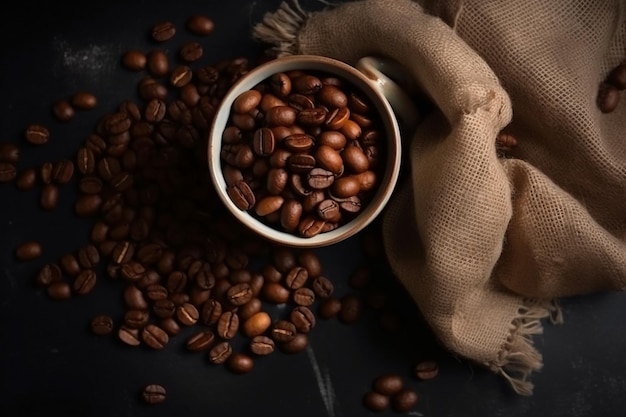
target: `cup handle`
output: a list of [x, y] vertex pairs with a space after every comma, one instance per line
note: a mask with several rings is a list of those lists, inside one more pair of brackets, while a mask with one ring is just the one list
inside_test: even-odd
[[384, 95], [390, 104], [395, 114], [403, 136], [411, 135], [415, 130], [421, 118], [420, 111], [406, 92], [394, 79], [406, 86], [414, 86], [415, 82], [408, 74], [405, 68], [396, 61], [383, 57], [368, 56], [360, 59], [354, 66], [360, 71], [371, 81], [372, 85]]

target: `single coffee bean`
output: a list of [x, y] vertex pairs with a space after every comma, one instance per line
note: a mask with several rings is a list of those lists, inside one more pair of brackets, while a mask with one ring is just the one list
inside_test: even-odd
[[274, 352], [275, 346], [275, 342], [270, 338], [266, 336], [261, 335], [257, 335], [252, 338], [250, 342], [250, 348], [251, 352], [257, 355], [261, 356], [265, 356], [270, 354]]
[[256, 200], [255, 196], [249, 185], [244, 181], [240, 181], [233, 185], [227, 187], [227, 192], [229, 196], [233, 202], [239, 209], [244, 210], [249, 210], [254, 207]]
[[187, 349], [193, 351], [199, 351], [206, 350], [210, 349], [213, 344], [215, 340], [214, 332], [208, 329], [203, 331], [195, 333], [187, 339], [186, 344]]
[[363, 307], [364, 307], [362, 298], [358, 294], [354, 293], [349, 294], [345, 295], [341, 298], [341, 309], [339, 312], [338, 317], [340, 321], [346, 324], [353, 324], [358, 321], [361, 317], [363, 312]]
[[170, 21], [161, 21], [153, 25], [151, 29], [151, 35], [152, 39], [158, 42], [164, 42], [170, 39], [175, 35], [176, 31], [176, 27], [174, 23]]
[[144, 387], [142, 391], [141, 396], [144, 402], [151, 405], [159, 404], [165, 401], [166, 397], [166, 390], [163, 386], [156, 384], [151, 384]]
[[305, 350], [309, 343], [308, 340], [308, 335], [303, 333], [296, 333], [292, 339], [285, 342], [280, 343], [280, 348], [283, 353], [292, 354], [300, 353]]
[[73, 283], [73, 289], [77, 294], [84, 295], [90, 293], [93, 289], [97, 281], [97, 277], [95, 271], [91, 269], [85, 269], [78, 274], [75, 279]]
[[34, 241], [29, 241], [19, 244], [15, 251], [15, 255], [18, 260], [23, 261], [28, 261], [36, 259], [40, 257], [42, 253], [42, 247], [40, 242]]
[[127, 310], [124, 315], [124, 323], [128, 328], [135, 329], [140, 329], [147, 325], [150, 319], [149, 314], [146, 310]]
[[74, 118], [75, 112], [73, 107], [68, 100], [63, 99], [55, 102], [52, 107], [52, 112], [56, 119], [62, 122], [67, 122]]
[[256, 155], [264, 157], [271, 155], [274, 151], [275, 144], [275, 140], [274, 135], [271, 129], [264, 127], [256, 130], [253, 136], [253, 149]]
[[[147, 63], [146, 67], [150, 74], [155, 77], [163, 77], [167, 75], [169, 71], [169, 62], [167, 54], [163, 50], [159, 49], [151, 50], [147, 55]], [[160, 84], [154, 84], [155, 86]], [[163, 96], [158, 98], [164, 98]]]
[[235, 373], [240, 374], [251, 372], [254, 366], [254, 362], [251, 357], [243, 353], [235, 352], [230, 355], [227, 360], [226, 364], [229, 370]]
[[46, 185], [51, 184], [52, 180], [52, 174], [53, 166], [52, 162], [44, 162], [40, 167], [40, 174], [41, 182]]
[[370, 391], [365, 394], [363, 398], [363, 403], [365, 407], [372, 411], [377, 412], [381, 412], [389, 408], [390, 404], [390, 400], [389, 396], [378, 393], [379, 392]]
[[182, 60], [188, 62], [192, 62], [196, 61], [202, 57], [203, 53], [203, 47], [199, 42], [195, 41], [189, 41], [180, 48], [179, 55]]
[[114, 324], [113, 320], [110, 316], [106, 315], [97, 315], [91, 320], [90, 325], [91, 331], [95, 334], [99, 336], [103, 336], [108, 335], [112, 333]]
[[315, 315], [308, 307], [304, 306], [296, 306], [290, 313], [289, 317], [291, 322], [295, 325], [296, 328], [299, 333], [308, 333], [315, 327], [316, 323]]
[[394, 395], [391, 399], [391, 404], [393, 408], [396, 412], [403, 413], [409, 412], [414, 408], [418, 401], [418, 396], [416, 392], [408, 388], [407, 388]]
[[140, 334], [138, 329], [133, 329], [123, 325], [118, 328], [118, 332], [117, 334], [119, 339], [125, 344], [131, 346], [138, 346], [142, 343], [139, 334]]
[[307, 95], [311, 95], [315, 94], [321, 90], [323, 86], [321, 80], [317, 77], [313, 75], [306, 74], [299, 76], [292, 80], [292, 87], [295, 92], [300, 94]]
[[301, 125], [306, 127], [317, 126], [321, 125], [326, 120], [327, 112], [325, 108], [318, 107], [309, 108], [303, 109], [297, 114], [296, 121]]
[[81, 173], [85, 175], [89, 175], [94, 173], [96, 165], [95, 155], [92, 150], [86, 147], [84, 147], [79, 149], [77, 154], [76, 161], [76, 166]]
[[325, 221], [330, 222], [335, 222], [340, 220], [341, 216], [340, 205], [335, 200], [331, 199], [326, 199], [318, 203], [315, 212], [319, 218]]
[[134, 285], [128, 285], [124, 290], [123, 294], [123, 298], [126, 306], [130, 309], [137, 310], [145, 310], [149, 307], [147, 302], [144, 297], [142, 291]]
[[97, 105], [97, 99], [95, 95], [88, 92], [82, 91], [76, 93], [72, 96], [70, 101], [72, 106], [77, 109], [85, 110], [94, 109]]
[[269, 314], [263, 311], [259, 311], [248, 318], [243, 323], [242, 331], [245, 335], [249, 337], [253, 337], [258, 336], [264, 333], [271, 325], [271, 318]]
[[176, 310], [176, 317], [180, 323], [186, 326], [190, 326], [194, 324], [198, 321], [199, 317], [199, 313], [197, 309], [193, 304], [186, 302], [179, 306]]
[[614, 111], [617, 107], [619, 103], [620, 99], [620, 94], [619, 89], [615, 86], [611, 84], [606, 83], [602, 83], [599, 88], [597, 99], [597, 104], [602, 113], [610, 113]]
[[120, 272], [121, 277], [126, 280], [136, 282], [140, 280], [144, 275], [146, 271], [145, 267], [139, 262], [131, 260], [121, 265]]
[[217, 331], [219, 336], [224, 339], [232, 339], [236, 334], [239, 329], [239, 318], [237, 313], [233, 311], [227, 311], [222, 313], [217, 323]]
[[128, 241], [121, 241], [116, 244], [111, 254], [113, 263], [120, 265], [129, 261], [133, 258], [135, 249], [133, 244]]
[[62, 277], [62, 272], [60, 268], [57, 264], [53, 263], [47, 263], [40, 269], [36, 277], [36, 284], [41, 287], [46, 287], [52, 284], [52, 283], [60, 281]]
[[0, 163], [5, 163], [16, 164], [19, 160], [20, 152], [19, 147], [12, 143], [5, 142], [0, 144]]
[[297, 115], [297, 111], [293, 108], [289, 106], [276, 106], [267, 110], [265, 115], [265, 119], [267, 126], [271, 127], [276, 126], [289, 126], [293, 125], [296, 121]]
[[230, 304], [236, 306], [240, 306], [246, 303], [252, 299], [253, 295], [252, 290], [249, 283], [243, 282], [238, 284], [234, 285], [228, 289], [226, 293], [226, 297]]
[[295, 326], [292, 322], [285, 320], [279, 320], [271, 326], [271, 337], [276, 341], [280, 343], [284, 343], [291, 340], [296, 336], [297, 330]]
[[51, 211], [57, 207], [59, 195], [59, 190], [57, 186], [52, 184], [48, 184], [43, 186], [41, 191], [40, 198], [40, 205], [44, 210]]
[[291, 80], [286, 74], [281, 72], [272, 75], [269, 82], [271, 90], [276, 96], [281, 97], [286, 97], [290, 94], [292, 85]]
[[71, 288], [69, 284], [65, 282], [61, 281], [57, 281], [50, 284], [47, 288], [47, 293], [49, 297], [55, 300], [60, 300], [67, 299], [71, 297]]
[[305, 152], [311, 149], [315, 144], [314, 138], [310, 135], [303, 133], [296, 133], [286, 137], [282, 142], [282, 145], [286, 147], [286, 149], [292, 152]]
[[281, 205], [280, 218], [280, 223], [283, 228], [287, 231], [292, 232], [296, 229], [300, 221], [303, 211], [303, 207], [301, 203], [294, 199], [289, 199]]
[[342, 306], [342, 301], [338, 298], [333, 296], [329, 296], [328, 298], [323, 299], [318, 308], [318, 317], [327, 320], [333, 318], [337, 316], [341, 310]]
[[61, 256], [59, 260], [59, 264], [63, 272], [67, 275], [71, 277], [75, 277], [80, 273], [82, 269], [80, 265], [76, 256], [72, 253], [68, 253]]
[[87, 269], [94, 268], [100, 261], [100, 256], [98, 251], [96, 247], [91, 244], [81, 247], [78, 251], [77, 258], [79, 263], [81, 267]]
[[98, 194], [86, 194], [78, 197], [74, 205], [74, 211], [78, 217], [88, 217], [97, 214], [102, 204], [102, 197]]
[[174, 69], [170, 75], [170, 82], [174, 87], [181, 88], [189, 84], [192, 79], [193, 74], [192, 69], [188, 66], [184, 65], [180, 65]]
[[200, 318], [203, 323], [208, 326], [213, 325], [217, 323], [222, 314], [222, 307], [220, 302], [214, 299], [210, 298], [203, 303], [200, 310]]
[[71, 160], [67, 159], [62, 159], [53, 164], [52, 173], [52, 180], [59, 184], [63, 184], [68, 183], [72, 179], [74, 172], [74, 164]]
[[47, 127], [37, 124], [32, 124], [27, 127], [25, 133], [25, 137], [28, 142], [34, 145], [41, 145], [47, 143], [50, 137], [50, 133]]
[[318, 218], [315, 216], [309, 215], [301, 219], [297, 229], [300, 236], [307, 237], [312, 237], [317, 235], [322, 232], [325, 225], [325, 221]]
[[174, 336], [178, 335], [180, 331], [180, 327], [178, 323], [175, 319], [170, 317], [171, 318], [167, 318], [160, 320], [160, 326], [163, 330], [167, 332], [169, 336]]
[[325, 299], [329, 297], [333, 294], [334, 290], [334, 285], [327, 277], [320, 275], [313, 279], [311, 286], [316, 296], [321, 299]]
[[315, 301], [315, 293], [309, 288], [303, 287], [296, 289], [293, 293], [293, 301], [296, 305], [303, 306], [311, 306]]
[[169, 294], [167, 289], [163, 286], [159, 284], [152, 284], [147, 286], [145, 290], [146, 296], [149, 300], [154, 301], [167, 299]]
[[161, 349], [167, 344], [169, 340], [169, 336], [164, 330], [157, 326], [153, 324], [149, 324], [145, 327], [144, 327], [141, 333], [142, 340], [150, 347], [154, 349]]
[[122, 65], [127, 69], [134, 71], [140, 71], [145, 69], [147, 60], [146, 55], [142, 52], [138, 50], [132, 49], [123, 53], [121, 61]]
[[[18, 189], [22, 191], [32, 190], [37, 184], [37, 173], [35, 169], [31, 168], [27, 168], [17, 175], [15, 184]], [[0, 164], [0, 182], [4, 182], [12, 180], [12, 174], [10, 170], [5, 172], [4, 176], [6, 181], [2, 180], [3, 174], [2, 175], [3, 169]], [[7, 176], [7, 172], [10, 174]]]
[[273, 282], [266, 282], [262, 288], [261, 293], [265, 300], [273, 304], [281, 304], [285, 303], [289, 301], [290, 293], [289, 289], [288, 289], [279, 283]]
[[205, 15], [196, 14], [188, 18], [186, 22], [186, 28], [193, 34], [199, 36], [206, 36], [212, 33], [215, 25], [213, 20], [209, 17]]
[[225, 363], [232, 354], [232, 348], [231, 344], [227, 341], [222, 341], [211, 348], [209, 352], [209, 361], [214, 364], [221, 364]]
[[285, 278], [285, 283], [288, 288], [294, 290], [298, 289], [304, 286], [308, 279], [308, 273], [307, 269], [301, 266], [295, 266], [289, 270]]
[[415, 365], [414, 370], [414, 375], [418, 378], [422, 380], [429, 380], [434, 378], [438, 375], [439, 369], [437, 363], [434, 361], [427, 360], [429, 361], [422, 361]]
[[404, 382], [401, 375], [394, 373], [389, 373], [380, 376], [376, 378], [373, 382], [372, 389], [376, 392], [380, 394], [388, 396], [392, 396], [400, 392], [404, 387]]
[[155, 301], [152, 307], [152, 310], [156, 316], [163, 319], [175, 316], [176, 308], [176, 304], [170, 299], [161, 299]]

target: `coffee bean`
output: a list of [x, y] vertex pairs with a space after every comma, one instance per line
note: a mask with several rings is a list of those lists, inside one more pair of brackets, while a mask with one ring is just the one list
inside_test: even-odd
[[289, 318], [296, 328], [299, 333], [308, 333], [315, 327], [316, 323], [315, 315], [308, 307], [304, 306], [296, 306], [290, 313]]
[[125, 241], [121, 241], [115, 245], [111, 254], [113, 262], [119, 265], [127, 262], [131, 260], [134, 255], [135, 250], [134, 246], [131, 242]]
[[315, 293], [309, 288], [302, 287], [295, 290], [292, 297], [295, 304], [301, 306], [311, 306], [315, 301]]
[[78, 169], [82, 174], [89, 175], [94, 173], [96, 165], [95, 156], [92, 150], [86, 147], [84, 147], [79, 149], [77, 154], [76, 161], [76, 165]]
[[174, 336], [178, 335], [180, 331], [180, 327], [175, 319], [170, 317], [171, 318], [165, 318], [161, 320], [160, 321], [160, 326], [163, 330], [167, 332], [169, 336]]
[[142, 343], [139, 334], [139, 330], [130, 328], [124, 325], [123, 325], [118, 328], [118, 332], [117, 334], [120, 341], [129, 346], [138, 346]]
[[84, 110], [89, 110], [95, 108], [97, 105], [97, 99], [95, 95], [88, 92], [82, 91], [74, 94], [71, 98], [71, 104], [74, 108]]
[[157, 317], [161, 318], [165, 318], [174, 317], [176, 310], [176, 305], [172, 300], [168, 299], [162, 299], [155, 301], [152, 307], [152, 310]]
[[312, 215], [309, 215], [302, 219], [299, 224], [297, 229], [300, 236], [307, 237], [312, 237], [317, 235], [322, 232], [322, 231], [326, 222]]
[[63, 99], [55, 102], [52, 107], [52, 112], [56, 119], [62, 122], [67, 122], [73, 119], [75, 114], [75, 110], [74, 109], [68, 100]]
[[214, 342], [215, 338], [213, 331], [209, 330], [203, 330], [205, 331], [198, 332], [189, 337], [186, 342], [186, 346], [188, 350], [195, 351], [199, 351], [206, 350], [210, 349]]
[[311, 95], [315, 94], [320, 91], [323, 86], [321, 80], [317, 77], [313, 75], [306, 74], [299, 76], [292, 80], [292, 87], [294, 91], [300, 94], [307, 95]]
[[196, 14], [188, 18], [186, 22], [186, 27], [192, 34], [200, 36], [206, 36], [212, 33], [215, 25], [213, 20], [209, 17], [205, 15]]
[[338, 315], [339, 320], [346, 324], [353, 324], [361, 318], [363, 311], [363, 300], [358, 294], [352, 293], [346, 295], [341, 298], [341, 309]]
[[274, 352], [275, 346], [275, 342], [270, 338], [266, 336], [261, 335], [257, 335], [251, 339], [250, 344], [250, 351], [255, 354], [261, 356], [266, 356]]
[[236, 312], [231, 311], [227, 311], [222, 313], [217, 322], [217, 332], [220, 337], [224, 339], [232, 339], [237, 333], [239, 329], [239, 318]]
[[285, 287], [279, 283], [273, 282], [266, 282], [262, 288], [261, 293], [266, 301], [275, 304], [282, 304], [288, 302], [290, 295], [290, 291]]
[[145, 267], [140, 262], [132, 261], [132, 260], [122, 264], [120, 268], [120, 273], [121, 277], [129, 281], [133, 281], [135, 282], [140, 280], [144, 275], [146, 271]]
[[91, 269], [85, 269], [78, 274], [75, 279], [73, 283], [73, 289], [77, 294], [84, 295], [90, 293], [93, 289], [97, 281], [97, 277], [95, 271]]
[[237, 207], [242, 210], [248, 210], [254, 207], [256, 201], [255, 196], [250, 187], [245, 181], [241, 181], [231, 186], [227, 186], [227, 192], [229, 196]]
[[376, 392], [370, 391], [365, 394], [363, 398], [363, 404], [370, 410], [376, 412], [380, 412], [385, 410], [389, 408], [390, 404], [390, 398], [387, 396]]
[[112, 333], [114, 324], [113, 320], [110, 316], [106, 315], [97, 315], [91, 320], [90, 325], [91, 331], [95, 334], [99, 336], [104, 336], [108, 335]]
[[5, 142], [0, 144], [0, 163], [4, 163], [15, 164], [19, 161], [20, 151], [17, 145], [11, 143]]
[[164, 42], [170, 39], [175, 35], [176, 31], [176, 27], [174, 23], [170, 21], [161, 21], [153, 25], [151, 31], [151, 36], [155, 41], [160, 42]]
[[232, 348], [231, 344], [227, 341], [223, 341], [218, 343], [211, 348], [209, 352], [209, 361], [214, 364], [221, 364], [225, 363], [232, 354]]
[[308, 335], [304, 333], [296, 333], [292, 339], [285, 342], [280, 342], [280, 348], [283, 353], [290, 354], [294, 354], [299, 353], [305, 350], [309, 343], [308, 340]]
[[[162, 50], [156, 49], [149, 52], [146, 57], [147, 61], [146, 67], [150, 74], [155, 77], [161, 77], [166, 76], [169, 71], [169, 62], [167, 54]], [[156, 98], [165, 99], [159, 93], [159, 97], [151, 97]], [[156, 86], [160, 84], [152, 84]]]
[[148, 312], [145, 310], [127, 310], [124, 315], [124, 323], [128, 328], [135, 329], [140, 329], [147, 325], [150, 318]]
[[71, 288], [69, 284], [65, 282], [61, 281], [57, 281], [50, 284], [47, 288], [47, 293], [49, 297], [55, 300], [60, 300], [67, 299], [71, 297]]
[[220, 318], [222, 314], [222, 307], [219, 301], [212, 299], [207, 299], [202, 305], [200, 312], [200, 318], [202, 322], [206, 325], [213, 325], [217, 323]]
[[[174, 69], [170, 75], [170, 82], [174, 87], [181, 88], [188, 85], [192, 78], [193, 73], [191, 67], [184, 65], [180, 65]], [[197, 100], [191, 100], [193, 105], [199, 100], [199, 95]], [[183, 102], [188, 103], [189, 100], [184, 100], [183, 98]], [[195, 94], [197, 94], [197, 90], [195, 90]], [[185, 91], [190, 91], [189, 89]], [[182, 97], [182, 91], [181, 94]]]
[[74, 164], [71, 160], [67, 159], [62, 159], [53, 164], [52, 173], [52, 180], [59, 184], [63, 184], [68, 183], [72, 179], [74, 172]]
[[401, 375], [394, 373], [389, 373], [380, 376], [376, 378], [373, 382], [372, 389], [376, 392], [383, 395], [390, 396], [394, 395], [400, 392], [404, 387], [404, 382]]
[[[253, 337], [258, 336], [264, 333], [271, 325], [272, 320], [269, 314], [263, 311], [259, 311], [248, 318], [243, 322], [242, 330], [245, 335], [249, 337]], [[242, 311], [239, 311], [240, 316]]]
[[100, 261], [100, 256], [98, 251], [96, 247], [92, 244], [88, 244], [88, 245], [81, 247], [78, 252], [77, 257], [80, 266], [86, 269], [94, 268]]
[[250, 286], [247, 282], [244, 282], [234, 285], [227, 290], [226, 295], [227, 300], [234, 306], [238, 306], [242, 305], [246, 303], [252, 299], [253, 295], [252, 290]]
[[182, 60], [188, 62], [192, 62], [196, 61], [202, 57], [203, 53], [203, 49], [202, 45], [198, 42], [194, 41], [191, 41], [186, 43], [180, 48], [179, 55]]
[[147, 324], [141, 332], [141, 336], [143, 341], [150, 347], [154, 349], [161, 349], [167, 344], [169, 340], [169, 336], [164, 330], [157, 326], [153, 324]]
[[33, 124], [28, 126], [25, 132], [25, 137], [28, 142], [34, 145], [41, 145], [47, 143], [50, 137], [50, 133], [47, 127], [37, 124]]
[[184, 303], [176, 309], [176, 317], [180, 323], [186, 326], [190, 326], [194, 324], [198, 321], [199, 317], [199, 313], [196, 307], [192, 304], [187, 302], [188, 303]]
[[132, 284], [125, 287], [123, 294], [124, 301], [126, 306], [130, 309], [137, 310], [144, 310], [148, 308], [148, 304], [144, 297], [142, 291]]
[[52, 174], [53, 166], [52, 162], [44, 162], [40, 167], [40, 174], [41, 182], [46, 185], [47, 185], [51, 184], [52, 180]]
[[79, 196], [74, 205], [74, 211], [78, 217], [88, 217], [97, 214], [102, 204], [102, 198], [97, 194], [88, 194]]
[[422, 380], [427, 380], [434, 379], [438, 375], [439, 371], [438, 364], [434, 361], [429, 361], [423, 361], [416, 364], [414, 368], [414, 375], [418, 378]]
[[[19, 190], [26, 191], [32, 189], [36, 186], [37, 182], [37, 174], [35, 169], [29, 168], [22, 171], [22, 172], [17, 175], [16, 182], [16, 186]], [[2, 179], [3, 175], [2, 172], [4, 172], [0, 161], [0, 182], [4, 182]], [[8, 170], [9, 174], [6, 178], [7, 182], [11, 180], [12, 175]]]
[[340, 312], [342, 308], [342, 303], [340, 299], [334, 296], [330, 296], [327, 298], [323, 299], [318, 308], [318, 316], [323, 319], [330, 319], [336, 317]]
[[57, 264], [51, 263], [47, 263], [40, 269], [36, 277], [36, 284], [41, 287], [46, 287], [52, 284], [52, 283], [60, 281], [62, 277], [62, 273], [60, 268]]
[[251, 357], [243, 353], [235, 352], [230, 355], [227, 360], [226, 364], [229, 370], [235, 373], [240, 374], [251, 372], [254, 366], [254, 362]]
[[27, 241], [17, 246], [15, 253], [16, 258], [21, 261], [28, 261], [36, 259], [40, 257], [42, 253], [42, 247], [40, 243], [36, 241]]
[[391, 399], [391, 404], [393, 408], [396, 412], [403, 413], [409, 412], [414, 408], [418, 401], [418, 396], [416, 392], [408, 388], [407, 388], [394, 395]]
[[151, 405], [163, 403], [166, 398], [166, 390], [163, 386], [156, 384], [151, 384], [144, 387], [142, 391], [141, 396], [144, 402]]
[[326, 277], [321, 275], [313, 279], [311, 286], [315, 294], [318, 298], [323, 299], [330, 297], [334, 291], [334, 284]]
[[146, 55], [142, 52], [138, 50], [132, 49], [123, 53], [121, 61], [122, 65], [127, 69], [134, 71], [140, 71], [145, 69], [147, 60]]
[[297, 332], [295, 325], [289, 321], [285, 320], [279, 320], [272, 325], [270, 334], [273, 339], [277, 342], [282, 343], [288, 342], [294, 338]]

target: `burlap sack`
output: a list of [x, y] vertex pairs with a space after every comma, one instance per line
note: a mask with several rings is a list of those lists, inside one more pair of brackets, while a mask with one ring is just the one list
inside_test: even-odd
[[[626, 58], [626, 8], [622, 0], [502, 0], [495, 2], [479, 0], [426, 1], [423, 5], [407, 0], [368, 0], [346, 3], [315, 12], [304, 11], [295, 3], [283, 5], [254, 28], [253, 38], [272, 44], [276, 55], [305, 53], [330, 56], [352, 64], [366, 55], [387, 55], [403, 64], [439, 108], [424, 120], [407, 146], [411, 177], [399, 187], [384, 215], [384, 239], [389, 262], [444, 345], [457, 354], [477, 362], [505, 377], [518, 394], [532, 394], [531, 372], [541, 369], [542, 357], [533, 346], [531, 336], [542, 331], [542, 319], [550, 316], [559, 321], [558, 298], [600, 291], [625, 289], [626, 277], [626, 106], [623, 102], [614, 113], [602, 114], [596, 106], [597, 88], [609, 70]], [[495, 138], [504, 127], [519, 141], [506, 158], [497, 152]]]

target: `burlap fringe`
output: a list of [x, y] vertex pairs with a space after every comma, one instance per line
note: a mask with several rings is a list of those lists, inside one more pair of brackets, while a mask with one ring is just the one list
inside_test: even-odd
[[293, 0], [291, 6], [285, 2], [281, 3], [278, 9], [274, 12], [270, 12], [266, 13], [261, 21], [253, 27], [252, 34], [252, 38], [261, 42], [276, 45], [268, 50], [277, 57], [288, 55], [293, 55], [299, 53], [298, 40], [298, 34], [311, 14], [302, 9], [297, 0]]
[[530, 300], [525, 300], [523, 305], [518, 309], [518, 315], [511, 323], [510, 334], [498, 355], [498, 361], [486, 364], [491, 370], [505, 378], [517, 394], [524, 395], [532, 395], [534, 386], [528, 379], [532, 373], [540, 370], [543, 365], [542, 356], [533, 345], [532, 337], [539, 334], [543, 333], [542, 319], [549, 317], [552, 323], [563, 323], [562, 310], [556, 301]]

